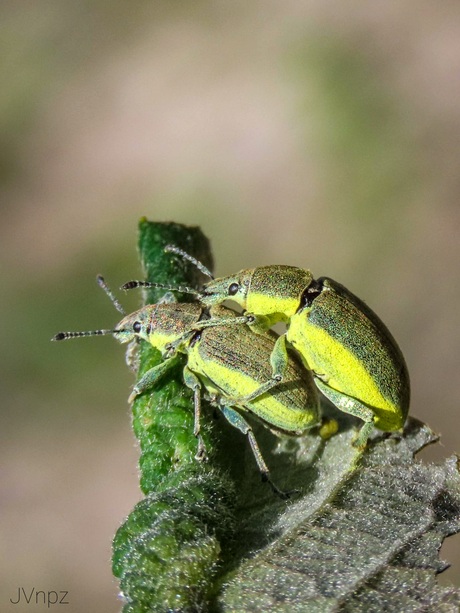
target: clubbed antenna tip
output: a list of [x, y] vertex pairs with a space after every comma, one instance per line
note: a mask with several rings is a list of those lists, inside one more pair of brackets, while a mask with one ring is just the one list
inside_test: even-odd
[[93, 330], [95, 331], [63, 332], [59, 332], [53, 337], [52, 337], [51, 341], [59, 341], [66, 340], [74, 338], [91, 336], [108, 335], [117, 332], [117, 330]]

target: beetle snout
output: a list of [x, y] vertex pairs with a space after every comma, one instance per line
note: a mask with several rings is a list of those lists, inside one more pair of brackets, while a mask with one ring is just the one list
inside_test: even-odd
[[200, 298], [203, 303], [209, 306], [209, 305], [213, 304], [222, 300], [222, 299], [219, 293], [208, 289], [204, 287], [201, 293], [201, 294]]

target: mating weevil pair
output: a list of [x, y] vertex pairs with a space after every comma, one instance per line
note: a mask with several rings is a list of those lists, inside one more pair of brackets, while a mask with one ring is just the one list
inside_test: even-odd
[[[204, 453], [199, 437], [200, 391], [202, 387], [232, 424], [248, 436], [261, 472], [268, 480], [268, 471], [249, 425], [237, 410], [253, 412], [276, 432], [299, 434], [319, 422], [319, 402], [315, 386], [341, 410], [362, 419], [364, 423], [354, 444], [364, 448], [373, 426], [385, 431], [399, 430], [404, 424], [408, 412], [410, 392], [408, 371], [401, 353], [390, 332], [371, 309], [339, 283], [324, 277], [315, 280], [309, 271], [289, 266], [268, 266], [242, 271], [233, 276], [215, 279], [203, 265], [180, 249], [170, 247], [166, 249], [190, 261], [212, 279], [200, 291], [186, 287], [174, 287], [153, 283], [132, 281], [124, 285], [124, 290], [139, 287], [157, 287], [194, 294], [200, 302], [186, 305], [149, 305], [131, 315], [126, 316], [114, 330], [89, 333], [58, 333], [55, 340], [95, 334], [112, 334], [123, 343], [140, 337], [162, 351], [166, 361], [147, 373], [136, 385], [130, 399], [152, 387], [176, 360], [178, 352], [188, 355], [183, 381], [194, 390], [195, 418], [195, 433], [199, 441], [199, 457]], [[228, 299], [236, 301], [245, 311], [241, 317], [219, 305]], [[279, 320], [288, 325], [286, 334], [277, 337], [267, 330]], [[288, 345], [296, 349], [305, 367], [301, 368], [296, 359], [288, 354]], [[287, 393], [292, 387], [296, 393]]]
[[[183, 373], [184, 382], [194, 393], [195, 426], [194, 433], [198, 440], [197, 459], [204, 459], [205, 451], [200, 435], [201, 394], [203, 389], [207, 398], [220, 409], [229, 422], [247, 436], [263, 478], [268, 480], [274, 491], [284, 498], [287, 494], [278, 489], [269, 478], [269, 472], [250, 426], [240, 413], [249, 412], [257, 416], [275, 432], [298, 435], [319, 424], [320, 418], [318, 393], [311, 374], [305, 370], [295, 356], [290, 357], [286, 366], [283, 383], [271, 379], [270, 358], [278, 336], [270, 331], [254, 336], [247, 326], [207, 326], [208, 322], [213, 320], [226, 322], [237, 317], [235, 312], [223, 306], [214, 306], [210, 310], [197, 302], [184, 304], [165, 302], [146, 306], [135, 312], [125, 316], [113, 330], [99, 330], [88, 332], [63, 332], [56, 334], [53, 340], [62, 340], [84, 336], [112, 334], [119, 342], [126, 343], [142, 339], [161, 351], [164, 359], [159, 365], [147, 371], [134, 387], [130, 400], [155, 386], [164, 374], [177, 364], [182, 353], [187, 357]], [[98, 282], [108, 294], [119, 311], [122, 307], [99, 276]]]
[[[211, 279], [200, 292], [189, 288], [162, 287], [170, 290], [178, 290], [195, 294], [203, 305], [210, 307], [230, 299], [239, 304], [244, 310], [244, 316], [227, 321], [215, 317], [206, 325], [217, 326], [241, 323], [249, 325], [255, 333], [262, 333], [278, 322], [287, 323], [287, 332], [279, 337], [271, 354], [272, 376], [274, 381], [283, 381], [288, 358], [286, 342], [296, 349], [306, 369], [312, 373], [317, 387], [340, 410], [362, 419], [364, 423], [354, 443], [357, 447], [364, 447], [374, 425], [382, 431], [396, 431], [403, 427], [408, 413], [410, 398], [410, 387], [408, 371], [404, 358], [395, 340], [385, 325], [367, 305], [342, 285], [327, 277], [314, 279], [310, 271], [290, 266], [273, 265], [244, 270], [230, 276], [216, 279], [201, 263], [181, 250], [170, 246], [167, 251], [177, 254], [193, 263]], [[134, 281], [125, 284], [124, 289], [139, 287], [161, 287], [157, 284]]]

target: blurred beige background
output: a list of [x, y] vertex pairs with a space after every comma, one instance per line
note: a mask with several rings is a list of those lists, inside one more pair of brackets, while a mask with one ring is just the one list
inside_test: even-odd
[[[30, 611], [30, 605], [11, 605], [19, 588], [69, 591], [70, 611], [118, 612], [117, 587], [110, 573], [110, 542], [115, 530], [140, 496], [136, 471], [137, 455], [126, 401], [132, 380], [121, 349], [112, 338], [87, 339], [56, 345], [48, 341], [56, 331], [111, 327], [119, 317], [95, 283], [95, 275], [102, 272], [114, 288], [139, 275], [135, 249], [138, 217], [200, 225], [213, 242], [217, 275], [271, 262], [297, 265], [337, 279], [369, 303], [391, 329], [408, 359], [413, 389], [412, 413], [443, 434], [443, 447], [423, 452], [427, 459], [438, 460], [460, 450], [457, 391], [459, 355], [460, 95], [460, 5], [457, 1], [431, 2], [427, 0], [345, 3], [333, 0], [151, 2], [60, 0], [21, 2], [5, 0], [0, 7], [1, 53], [0, 125], [2, 290], [1, 295], [3, 401], [1, 411], [0, 611]], [[444, 545], [441, 556], [456, 564], [440, 581], [460, 585], [460, 537], [453, 537]], [[138, 295], [121, 297], [127, 309], [135, 309]]]

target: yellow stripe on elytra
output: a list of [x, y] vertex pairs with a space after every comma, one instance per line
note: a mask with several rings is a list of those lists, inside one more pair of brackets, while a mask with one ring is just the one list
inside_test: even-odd
[[[298, 410], [290, 404], [286, 406], [283, 401], [269, 392], [247, 403], [253, 413], [271, 425], [289, 432], [301, 432], [315, 424], [317, 420], [316, 413], [308, 410], [308, 406], [301, 406]], [[210, 360], [206, 362], [204, 369], [203, 363], [197, 351], [192, 348], [188, 354], [188, 367], [194, 372], [202, 375], [222, 388], [224, 398], [228, 397], [235, 401], [234, 406], [244, 407], [237, 402], [238, 399], [249, 395], [262, 384], [251, 377], [238, 370], [233, 369]], [[207, 388], [214, 387], [207, 384]], [[304, 401], [308, 401], [307, 394]]]
[[[357, 398], [366, 405], [371, 406], [375, 416], [375, 423], [378, 428], [380, 420], [382, 426], [388, 419], [388, 413], [399, 414], [400, 410], [388, 399], [384, 397], [375, 383], [374, 379], [365, 368], [362, 362], [341, 343], [333, 338], [324, 330], [315, 326], [305, 326], [304, 320], [302, 334], [297, 327], [288, 329], [287, 338], [294, 346], [306, 361], [308, 368], [315, 372], [321, 379], [322, 372], [327, 371], [328, 376], [325, 382], [331, 388], [352, 398]], [[315, 359], [315, 353], [311, 348], [316, 346], [321, 348], [321, 363]], [[394, 419], [390, 418], [391, 423]], [[308, 332], [308, 336], [304, 332]]]

